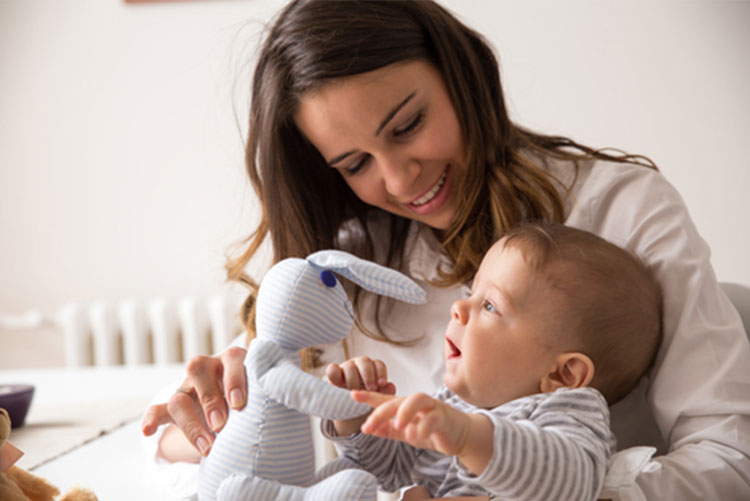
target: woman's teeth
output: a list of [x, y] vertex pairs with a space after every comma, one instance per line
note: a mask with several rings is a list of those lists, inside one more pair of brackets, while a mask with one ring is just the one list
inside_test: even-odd
[[410, 203], [415, 206], [420, 206], [425, 204], [432, 200], [435, 196], [440, 190], [444, 184], [447, 176], [447, 170], [445, 170], [441, 177], [435, 185], [424, 195], [415, 201]]

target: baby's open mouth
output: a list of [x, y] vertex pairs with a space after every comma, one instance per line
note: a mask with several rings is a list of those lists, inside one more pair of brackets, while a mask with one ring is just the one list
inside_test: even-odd
[[450, 358], [459, 357], [461, 356], [461, 352], [456, 346], [450, 339], [446, 338], [446, 340], [450, 349], [449, 359]]

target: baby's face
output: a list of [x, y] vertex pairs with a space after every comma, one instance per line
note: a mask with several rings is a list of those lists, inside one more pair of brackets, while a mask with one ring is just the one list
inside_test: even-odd
[[504, 249], [496, 243], [486, 255], [478, 271], [469, 297], [455, 302], [451, 309], [451, 320], [446, 332], [446, 364], [445, 385], [466, 401], [482, 408], [491, 408], [519, 397], [539, 392], [541, 377], [553, 370], [556, 351], [544, 342], [554, 333], [547, 332], [555, 325], [550, 321], [553, 310], [545, 296], [537, 294], [538, 286], [532, 287], [532, 273], [519, 250], [513, 247]]

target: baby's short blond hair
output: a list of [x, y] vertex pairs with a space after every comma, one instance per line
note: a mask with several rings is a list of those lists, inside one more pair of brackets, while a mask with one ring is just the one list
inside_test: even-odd
[[530, 294], [546, 292], [545, 298], [551, 298], [557, 316], [551, 320], [553, 342], [566, 351], [579, 351], [590, 357], [595, 366], [595, 375], [590, 385], [602, 392], [610, 405], [618, 401], [630, 392], [653, 361], [661, 341], [662, 333], [662, 299], [660, 287], [651, 270], [636, 256], [592, 233], [559, 224], [527, 224], [512, 229], [501, 239], [501, 245], [518, 249], [533, 272]]

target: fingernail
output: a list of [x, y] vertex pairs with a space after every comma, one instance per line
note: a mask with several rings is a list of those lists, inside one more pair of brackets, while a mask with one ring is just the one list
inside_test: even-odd
[[217, 411], [211, 411], [209, 418], [210, 424], [213, 431], [217, 431], [224, 423], [223, 416]]
[[243, 404], [243, 397], [242, 392], [238, 389], [233, 389], [230, 394], [230, 405], [234, 408], [240, 408]]
[[209, 444], [207, 440], [203, 437], [201, 436], [196, 440], [196, 444], [201, 454], [205, 456], [208, 452], [209, 448]]

